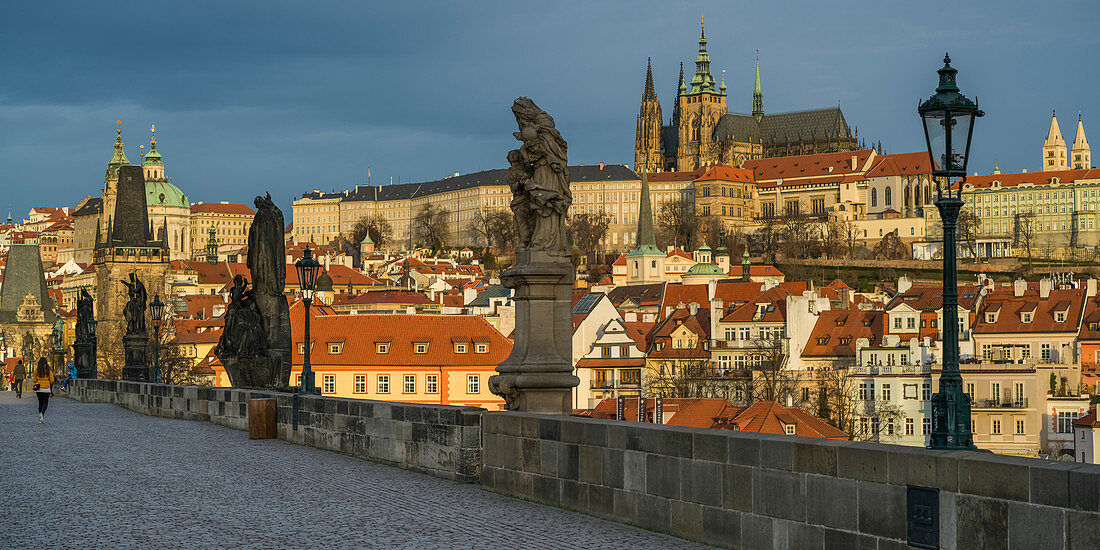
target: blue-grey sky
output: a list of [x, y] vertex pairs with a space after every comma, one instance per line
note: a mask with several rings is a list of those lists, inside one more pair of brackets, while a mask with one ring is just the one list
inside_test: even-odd
[[725, 68], [731, 111], [750, 112], [754, 52], [759, 49], [766, 112], [842, 105], [848, 121], [868, 142], [882, 140], [889, 153], [922, 150], [923, 140], [915, 108], [919, 99], [932, 94], [944, 51], [950, 50], [963, 92], [978, 99], [988, 115], [977, 124], [971, 171], [1037, 169], [1052, 107], [1058, 110], [1064, 138], [1071, 142], [1079, 110], [1100, 148], [1098, 3], [1094, 1], [912, 2], [776, 2], [724, 1], [387, 2], [153, 1], [137, 2], [0, 2], [0, 190], [19, 218], [34, 205], [66, 205], [100, 191], [119, 118], [128, 156], [135, 162], [154, 122], [167, 173], [192, 201], [251, 202], [251, 196], [268, 189], [287, 213], [293, 196], [312, 189], [344, 189], [366, 181], [368, 166], [374, 183], [420, 181], [503, 166], [505, 152], [514, 146], [511, 99], [527, 94], [552, 115], [569, 144], [570, 163], [633, 163], [634, 133], [647, 57], [652, 57], [657, 90], [666, 114], [670, 116], [680, 61], [690, 77], [694, 70], [700, 15], [705, 15], [712, 70], [718, 79]]

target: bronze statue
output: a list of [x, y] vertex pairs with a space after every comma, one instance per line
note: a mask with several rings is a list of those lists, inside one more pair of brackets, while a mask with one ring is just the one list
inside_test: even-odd
[[520, 130], [512, 135], [523, 144], [518, 148], [507, 153], [510, 166], [507, 177], [514, 196], [511, 206], [515, 216], [520, 247], [530, 252], [542, 252], [550, 256], [568, 256], [569, 250], [565, 219], [572, 202], [569, 171], [567, 165], [567, 143], [555, 127], [553, 118], [527, 97], [515, 99], [512, 110]]
[[89, 322], [93, 317], [93, 300], [86, 287], [80, 289], [80, 294], [77, 300], [77, 308], [76, 341], [81, 342], [89, 340], [92, 337]]
[[131, 282], [119, 281], [128, 288], [128, 300], [124, 308], [124, 315], [126, 322], [126, 334], [147, 334], [145, 319], [145, 315], [147, 295], [145, 287], [141, 280], [137, 277], [135, 273], [130, 273], [129, 278]]

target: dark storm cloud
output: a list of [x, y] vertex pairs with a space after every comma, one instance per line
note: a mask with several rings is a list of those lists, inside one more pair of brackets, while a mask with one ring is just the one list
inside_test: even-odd
[[[1093, 3], [899, 4], [876, 2], [843, 3], [657, 2], [221, 2], [107, 3], [7, 2], [0, 9], [0, 183], [5, 191], [24, 184], [34, 191], [4, 196], [18, 216], [37, 204], [71, 203], [100, 189], [117, 119], [123, 119], [127, 153], [134, 162], [155, 121], [168, 172], [192, 200], [249, 201], [250, 196], [269, 188], [286, 209], [292, 196], [311, 189], [342, 189], [363, 182], [369, 165], [375, 182], [427, 180], [451, 173], [500, 167], [511, 140], [510, 102], [517, 95], [529, 95], [554, 115], [570, 145], [570, 161], [632, 163], [634, 127], [647, 57], [653, 57], [654, 74], [666, 116], [671, 114], [679, 61], [692, 75], [700, 13], [705, 13], [713, 73], [725, 70], [731, 111], [750, 111], [753, 54], [760, 49], [766, 109], [770, 112], [840, 105], [864, 138], [883, 141], [891, 151], [912, 151], [922, 147], [915, 111], [917, 99], [931, 93], [942, 50], [951, 50], [964, 92], [979, 97], [987, 113], [975, 138], [975, 169], [988, 171], [997, 160], [1003, 170], [1035, 169], [1051, 108], [1063, 111], [1062, 131], [1072, 134], [1075, 111], [1100, 115], [1095, 103], [1097, 39], [1091, 28], [1098, 12]], [[948, 24], [933, 14], [949, 8], [954, 15]]]

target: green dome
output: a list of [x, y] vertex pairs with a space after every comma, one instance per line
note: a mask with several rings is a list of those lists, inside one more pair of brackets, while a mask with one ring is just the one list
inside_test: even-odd
[[699, 252], [709, 252], [712, 250], [705, 242], [696, 250]]
[[147, 166], [153, 165], [156, 166], [163, 166], [162, 158], [159, 152], [154, 149], [144, 156], [142, 165]]
[[684, 275], [715, 275], [724, 276], [725, 272], [718, 266], [712, 263], [698, 263], [691, 267]]
[[185, 208], [190, 209], [190, 204], [188, 198], [184, 195], [182, 191], [172, 184], [166, 181], [146, 181], [145, 184], [147, 196], [146, 201], [148, 206], [161, 206]]

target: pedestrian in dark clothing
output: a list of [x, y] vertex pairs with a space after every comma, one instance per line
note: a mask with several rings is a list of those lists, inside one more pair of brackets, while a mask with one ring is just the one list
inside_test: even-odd
[[21, 358], [15, 366], [13, 372], [13, 381], [18, 399], [22, 397], [22, 384], [27, 374], [27, 370]]
[[40, 424], [44, 422], [44, 415], [48, 406], [49, 399], [52, 393], [52, 386], [56, 380], [45, 357], [39, 359], [37, 366], [34, 373], [34, 384], [33, 389], [38, 399]]

